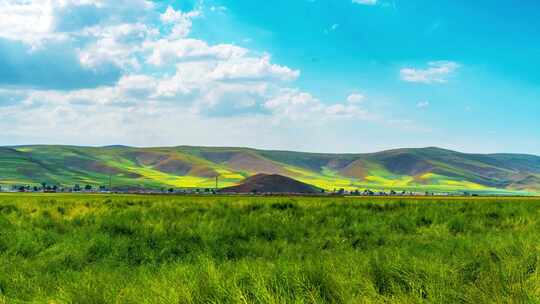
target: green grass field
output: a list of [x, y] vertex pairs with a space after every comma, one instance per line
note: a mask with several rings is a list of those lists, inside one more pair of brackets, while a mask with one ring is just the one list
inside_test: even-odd
[[540, 198], [423, 198], [413, 199], [361, 198], [198, 197], [74, 195], [20, 195], [2, 194], [0, 198], [0, 303], [540, 303]]

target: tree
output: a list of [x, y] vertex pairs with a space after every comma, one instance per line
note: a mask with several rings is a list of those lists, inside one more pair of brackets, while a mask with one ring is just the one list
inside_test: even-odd
[[84, 188], [85, 190], [86, 191], [91, 191], [93, 189], [91, 185], [87, 184], [87, 186], [86, 184]]
[[81, 188], [79, 184], [75, 184], [73, 188], [73, 191], [76, 192], [80, 192], [81, 190]]

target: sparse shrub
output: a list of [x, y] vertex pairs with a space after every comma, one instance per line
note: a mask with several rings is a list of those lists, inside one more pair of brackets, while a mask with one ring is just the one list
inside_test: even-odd
[[297, 207], [297, 205], [291, 202], [280, 202], [276, 203], [271, 204], [271, 208], [282, 211], [290, 209], [296, 209]]
[[59, 206], [58, 208], [57, 206], [57, 210], [59, 214], [64, 215], [66, 214], [66, 209], [63, 207]]
[[417, 218], [416, 222], [416, 226], [419, 227], [428, 227], [432, 225], [433, 224], [433, 220], [425, 216], [420, 216], [422, 217]]
[[245, 208], [248, 212], [257, 212], [263, 209], [265, 205], [256, 203], [250, 203], [252, 204], [248, 204]]

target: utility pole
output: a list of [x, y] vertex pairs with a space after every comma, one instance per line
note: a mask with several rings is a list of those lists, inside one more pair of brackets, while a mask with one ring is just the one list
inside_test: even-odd
[[217, 193], [218, 190], [218, 177], [216, 174], [215, 181], [215, 189]]
[[112, 174], [109, 174], [109, 192], [112, 192]]

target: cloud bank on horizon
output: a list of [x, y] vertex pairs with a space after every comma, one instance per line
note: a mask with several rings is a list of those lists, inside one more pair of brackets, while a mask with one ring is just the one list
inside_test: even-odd
[[[508, 64], [520, 69], [509, 52], [507, 60], [495, 63], [485, 58], [481, 60], [458, 47], [453, 55], [444, 51], [440, 36], [446, 37], [454, 47], [452, 13], [434, 12], [432, 18], [414, 25], [415, 35], [404, 41], [398, 40], [400, 23], [412, 14], [403, 2], [379, 0], [297, 1], [274, 0], [273, 5], [255, 10], [243, 1], [61, 0], [2, 0], [0, 7], [0, 145], [46, 143], [95, 145], [122, 144], [143, 146], [166, 145], [218, 145], [342, 152], [371, 151], [402, 146], [440, 146], [469, 151], [487, 152], [498, 151], [540, 153], [540, 128], [525, 136], [524, 130], [537, 122], [530, 113], [538, 110], [538, 73], [522, 79], [504, 70]], [[422, 48], [430, 42], [442, 44], [431, 49]], [[495, 85], [504, 83], [503, 91], [494, 92]], [[507, 121], [493, 121], [503, 112]], [[506, 111], [511, 103], [514, 114]], [[516, 122], [509, 130], [509, 122]]]

